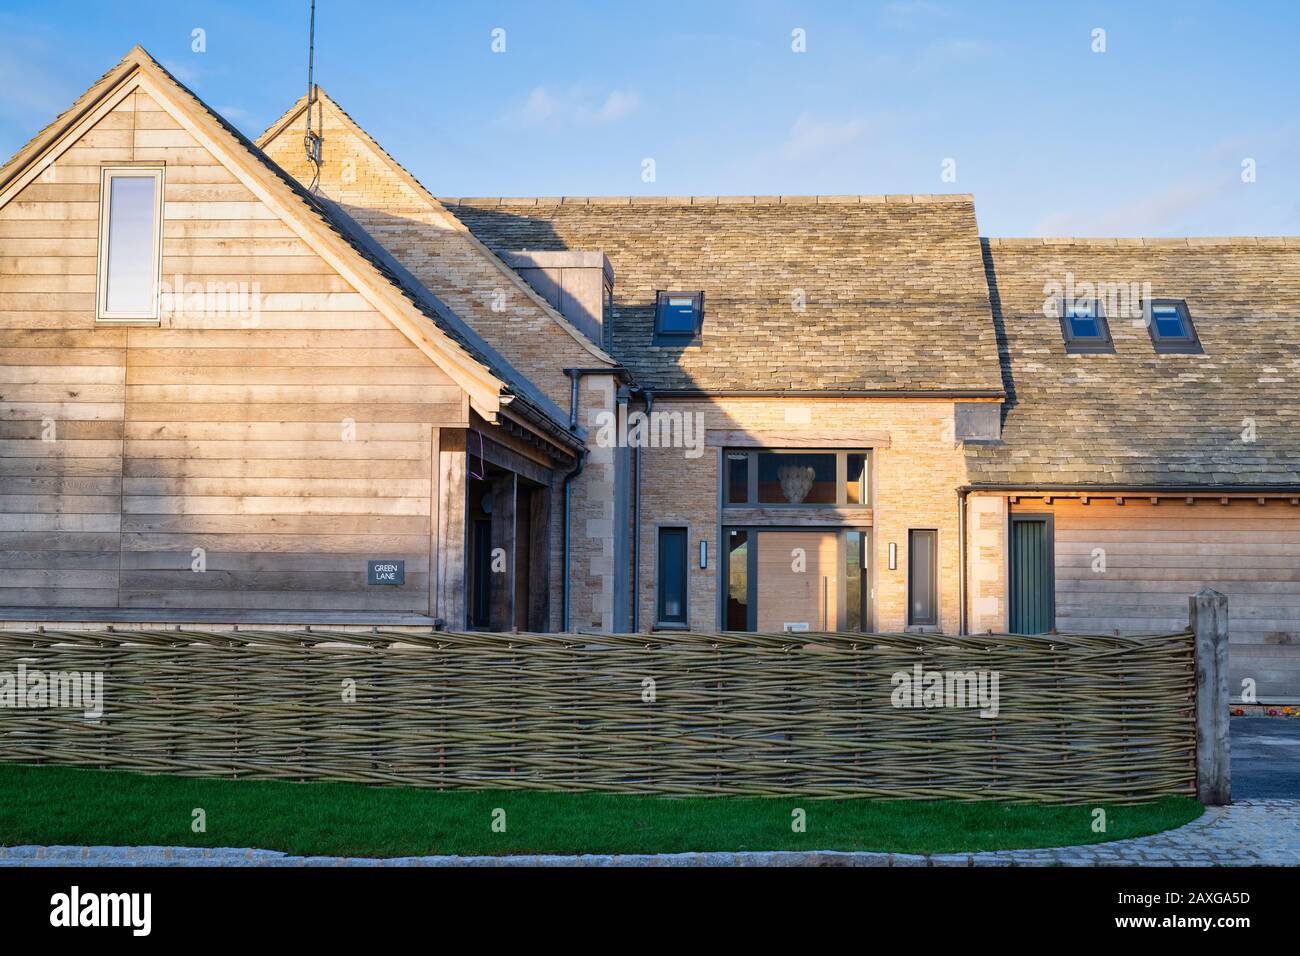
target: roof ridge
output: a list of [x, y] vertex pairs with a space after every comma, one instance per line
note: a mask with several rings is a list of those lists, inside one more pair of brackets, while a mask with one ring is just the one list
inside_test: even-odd
[[653, 196], [649, 195], [522, 197], [435, 197], [443, 205], [504, 206], [568, 205], [828, 205], [973, 203], [973, 193], [955, 194], [915, 194], [837, 195], [826, 194], [808, 195], [711, 195], [689, 196]]

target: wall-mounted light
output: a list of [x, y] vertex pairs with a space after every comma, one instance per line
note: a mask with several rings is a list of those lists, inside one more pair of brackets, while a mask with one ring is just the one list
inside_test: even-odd
[[888, 546], [888, 566], [889, 570], [897, 570], [897, 544], [892, 542]]
[[708, 565], [708, 547], [707, 540], [701, 540], [699, 543], [699, 569], [706, 569]]

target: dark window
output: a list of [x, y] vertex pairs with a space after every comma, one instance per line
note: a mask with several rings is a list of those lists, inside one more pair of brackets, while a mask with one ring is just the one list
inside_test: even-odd
[[727, 454], [725, 458], [727, 474], [727, 504], [743, 504], [748, 502], [749, 467], [750, 454], [742, 452], [738, 453], [733, 452]]
[[1100, 301], [1096, 299], [1061, 299], [1058, 304], [1061, 326], [1067, 352], [1114, 352], [1106, 317]]
[[845, 505], [862, 506], [869, 504], [870, 486], [869, 452], [813, 451], [749, 451], [734, 449], [726, 451], [723, 460], [722, 492], [724, 503], [729, 506], [752, 505], [770, 505], [780, 507], [796, 507]]
[[656, 318], [655, 331], [657, 335], [680, 337], [694, 337], [699, 333], [702, 325], [703, 305], [703, 292], [661, 292], [656, 293]]
[[749, 570], [748, 566], [749, 544], [747, 530], [732, 530], [728, 531], [728, 587], [726, 605], [726, 630], [745, 631], [750, 630], [749, 605]]
[[1156, 299], [1148, 304], [1147, 324], [1156, 352], [1200, 352], [1201, 348], [1186, 303], [1181, 300], [1164, 300]]
[[937, 625], [937, 532], [933, 530], [911, 530], [908, 534], [908, 625]]
[[659, 623], [685, 625], [687, 621], [688, 541], [688, 529], [679, 527], [659, 528], [658, 569], [658, 599], [657, 618]]
[[867, 610], [868, 606], [867, 543], [868, 537], [863, 531], [851, 530], [845, 532], [844, 542], [845, 576], [844, 628], [850, 632], [866, 632], [868, 628]]
[[757, 457], [758, 471], [758, 502], [787, 505], [836, 504], [836, 454], [793, 454], [759, 453]]

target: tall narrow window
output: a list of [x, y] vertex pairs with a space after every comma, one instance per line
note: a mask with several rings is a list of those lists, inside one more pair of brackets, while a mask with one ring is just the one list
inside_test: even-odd
[[728, 590], [726, 600], [726, 629], [734, 631], [746, 631], [750, 629], [749, 570], [749, 539], [748, 531], [743, 529], [733, 529], [728, 532]]
[[859, 530], [849, 530], [844, 533], [844, 575], [845, 579], [844, 630], [851, 632], [865, 632], [868, 627], [868, 595], [867, 534]]
[[845, 503], [852, 505], [862, 505], [868, 503], [866, 454], [847, 454], [846, 459], [846, 484]]
[[937, 530], [911, 530], [908, 534], [908, 625], [938, 625], [937, 597]]
[[101, 320], [159, 320], [159, 284], [161, 269], [161, 242], [163, 171], [161, 167], [117, 167], [103, 169], [101, 187], [97, 318]]
[[659, 529], [658, 554], [658, 581], [657, 620], [659, 624], [687, 625], [688, 563], [688, 529], [683, 527], [664, 527]]
[[742, 504], [748, 502], [749, 470], [750, 454], [743, 452], [729, 452], [725, 457], [727, 481], [727, 496], [726, 500], [728, 504]]

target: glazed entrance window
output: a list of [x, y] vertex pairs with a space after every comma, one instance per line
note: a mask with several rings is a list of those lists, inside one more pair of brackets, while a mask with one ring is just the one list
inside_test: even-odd
[[758, 503], [787, 505], [836, 504], [836, 456], [832, 454], [800, 454], [758, 453]]
[[722, 496], [726, 506], [756, 506], [789, 508], [827, 506], [866, 506], [870, 503], [869, 484], [869, 452], [782, 450], [755, 451], [730, 449], [723, 456]]

